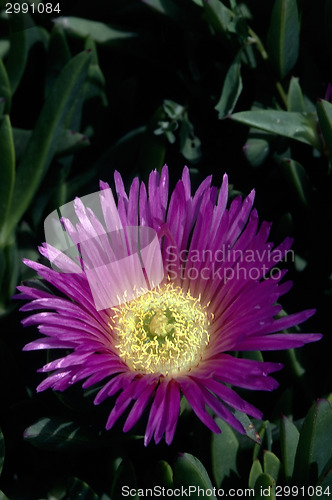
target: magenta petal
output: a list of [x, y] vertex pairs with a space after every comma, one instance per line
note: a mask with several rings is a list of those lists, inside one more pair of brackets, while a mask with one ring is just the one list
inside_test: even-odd
[[172, 381], [168, 384], [167, 397], [167, 402], [168, 420], [166, 424], [165, 439], [168, 446], [172, 442], [176, 428], [180, 410], [180, 392], [179, 387], [176, 381]]
[[264, 336], [256, 337], [250, 337], [243, 341], [238, 344], [237, 347], [240, 350], [261, 350], [265, 351], [272, 350], [281, 350], [295, 348], [303, 346], [307, 343], [316, 342], [322, 338], [322, 334], [307, 333], [309, 334], [272, 334]]
[[[167, 387], [168, 381], [162, 378], [158, 387], [155, 394], [154, 400], [151, 407], [147, 426], [144, 441], [144, 445], [147, 446], [156, 430], [157, 429], [159, 430], [157, 438], [161, 437], [164, 431], [160, 434], [160, 429], [164, 427], [165, 423], [165, 417], [163, 411], [165, 400], [165, 395]], [[155, 440], [157, 439], [155, 436]]]
[[136, 373], [130, 372], [124, 372], [114, 377], [108, 382], [105, 385], [98, 393], [94, 400], [94, 404], [98, 405], [108, 397], [113, 395], [121, 389], [127, 386], [136, 377]]
[[223, 384], [217, 382], [211, 378], [203, 380], [201, 383], [215, 394], [223, 401], [232, 407], [246, 414], [254, 417], [258, 419], [262, 419], [262, 413], [256, 408], [248, 403], [239, 396], [231, 389]]
[[202, 392], [198, 385], [189, 377], [178, 379], [178, 382], [184, 395], [188, 401], [194, 411], [200, 420], [212, 431], [216, 433], [220, 433], [220, 429], [205, 408], [206, 401]]
[[123, 430], [125, 432], [129, 431], [136, 423], [139, 419], [146, 408], [150, 400], [152, 395], [156, 388], [157, 382], [158, 381], [154, 381], [154, 382], [147, 386], [144, 390], [139, 396], [135, 402], [128, 416], [124, 425]]
[[242, 425], [230, 411], [229, 409], [228, 409], [209, 392], [205, 388], [201, 388], [205, 398], [205, 400], [209, 407], [213, 410], [215, 414], [221, 418], [239, 432], [243, 434], [246, 433]]

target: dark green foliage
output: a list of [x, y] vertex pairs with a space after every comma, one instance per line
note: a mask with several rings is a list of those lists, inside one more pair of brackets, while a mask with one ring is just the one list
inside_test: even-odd
[[[187, 488], [192, 485], [206, 489], [255, 488], [255, 498], [275, 498], [276, 487], [307, 488], [301, 497], [328, 498], [332, 493], [332, 411], [330, 405], [332, 386], [331, 370], [332, 278], [332, 93], [328, 84], [332, 81], [332, 1], [288, 0], [259, 1], [213, 0], [193, 0], [63, 1], [59, 15], [5, 15], [4, 2], [0, 2], [0, 307], [1, 323], [0, 354], [0, 412], [2, 432], [0, 436], [0, 499], [21, 500], [120, 500], [124, 484], [136, 492], [129, 498], [143, 498], [139, 488]], [[272, 240], [277, 244], [287, 235], [294, 236], [295, 261], [287, 264], [295, 287], [282, 303], [288, 313], [315, 306], [317, 313], [302, 329], [326, 334], [323, 341], [296, 352], [263, 355], [265, 360], [284, 362], [284, 371], [276, 374], [281, 387], [271, 394], [240, 393], [263, 411], [266, 420], [260, 423], [240, 414], [247, 436], [241, 436], [220, 420], [223, 433], [212, 437], [188, 408], [183, 408], [173, 444], [143, 447], [144, 426], [140, 424], [125, 436], [119, 423], [109, 433], [103, 429], [109, 409], [93, 407], [91, 395], [74, 388], [59, 396], [50, 393], [35, 395], [35, 388], [42, 378], [34, 372], [45, 361], [42, 354], [22, 354], [21, 349], [36, 332], [21, 329], [17, 304], [10, 300], [18, 283], [33, 278], [33, 274], [21, 265], [21, 257], [37, 259], [36, 248], [44, 239], [43, 221], [50, 212], [77, 196], [97, 191], [99, 179], [112, 183], [114, 169], [121, 171], [127, 188], [137, 174], [145, 182], [151, 169], [159, 169], [167, 162], [173, 188], [185, 163], [190, 167], [194, 188], [210, 173], [218, 187], [225, 171], [230, 175], [231, 195], [246, 194], [255, 186], [260, 218], [274, 221]], [[256, 359], [262, 359], [260, 353], [250, 353]]]

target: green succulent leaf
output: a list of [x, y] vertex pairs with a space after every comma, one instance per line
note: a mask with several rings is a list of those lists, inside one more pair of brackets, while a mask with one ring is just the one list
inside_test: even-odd
[[249, 479], [248, 484], [250, 486], [248, 487], [253, 489], [258, 478], [262, 473], [263, 475], [263, 470], [260, 461], [257, 459], [255, 459], [252, 464], [249, 475]]
[[263, 464], [264, 472], [270, 475], [275, 481], [277, 484], [280, 468], [280, 461], [278, 457], [272, 452], [267, 450], [264, 450], [263, 460]]
[[231, 21], [233, 20], [234, 15], [232, 11], [224, 5], [221, 1], [217, 0], [209, 0], [208, 2], [204, 2], [204, 7], [207, 21], [209, 22], [216, 32], [216, 33], [223, 34], [227, 33], [229, 29]]
[[11, 233], [28, 207], [45, 175], [55, 153], [68, 114], [73, 104], [74, 98], [84, 82], [87, 74], [89, 62], [89, 55], [85, 52], [72, 58], [59, 75], [44, 105], [25, 151], [24, 157], [18, 167], [14, 189], [13, 201], [10, 207], [11, 217], [6, 226], [5, 238]]
[[0, 160], [1, 164], [0, 173], [0, 230], [7, 218], [12, 197], [15, 175], [15, 154], [13, 138], [13, 132], [12, 130], [9, 116], [5, 115], [0, 120]]
[[255, 134], [249, 134], [251, 135], [246, 142], [245, 146], [243, 148], [244, 153], [250, 165], [254, 167], [258, 167], [262, 165], [268, 156], [270, 151], [270, 147], [269, 140], [265, 139], [263, 135], [259, 137], [252, 136]]
[[46, 417], [39, 420], [24, 431], [24, 439], [37, 448], [54, 451], [54, 450], [75, 451], [85, 449], [92, 449], [101, 445], [101, 438], [89, 428], [83, 428], [77, 423], [58, 417], [50, 418]]
[[[328, 498], [332, 492], [331, 487], [332, 489], [332, 458], [327, 464], [317, 481], [317, 486], [323, 487], [322, 488], [322, 492], [324, 496], [325, 494]], [[322, 498], [322, 494], [320, 494], [320, 491], [318, 490], [316, 495], [313, 496], [314, 499], [317, 500], [318, 497]]]
[[287, 107], [288, 111], [295, 112], [305, 112], [305, 106], [304, 97], [299, 82], [299, 78], [292, 77], [290, 81], [289, 86], [287, 97], [287, 102], [288, 106]]
[[253, 459], [257, 459], [259, 455], [262, 450], [262, 445], [263, 445], [265, 449], [271, 451], [272, 443], [272, 435], [271, 426], [270, 422], [266, 420], [262, 424], [259, 430], [259, 442], [255, 444], [253, 451]]
[[53, 22], [62, 27], [68, 34], [84, 39], [90, 36], [96, 43], [103, 44], [110, 44], [122, 39], [131, 38], [137, 35], [133, 33], [125, 32], [114, 28], [104, 23], [97, 21], [93, 21], [88, 19], [71, 16], [67, 17], [58, 17]]
[[237, 410], [235, 410], [234, 414], [236, 418], [240, 421], [244, 428], [246, 433], [247, 437], [253, 441], [258, 444], [261, 444], [260, 436], [258, 432], [256, 431], [255, 427], [247, 415]]
[[[125, 487], [129, 489], [137, 490], [137, 486], [136, 473], [134, 467], [130, 459], [124, 459], [120, 464], [116, 470], [111, 489], [111, 499], [123, 498], [123, 492], [122, 488]], [[138, 500], [140, 498], [136, 492], [136, 495], [129, 497], [134, 500]]]
[[[89, 139], [84, 135], [80, 133], [70, 130], [63, 130], [59, 138], [56, 150], [54, 154], [57, 156], [63, 156], [80, 150], [90, 145]], [[18, 160], [19, 162], [24, 153], [32, 135], [32, 131], [28, 130], [20, 129], [13, 129], [13, 136], [16, 155], [17, 162]]]
[[180, 132], [180, 150], [185, 159], [193, 163], [197, 162], [201, 157], [201, 143], [200, 139], [196, 136], [194, 132], [194, 128], [187, 115], [186, 112], [181, 123]]
[[28, 44], [28, 38], [27, 30], [25, 29], [25, 17], [13, 15], [9, 20], [9, 24], [11, 29], [10, 40], [10, 47], [7, 59], [6, 66], [12, 94], [14, 94], [21, 80], [24, 73], [27, 61], [29, 47]]
[[289, 183], [297, 199], [304, 207], [308, 207], [309, 203], [312, 193], [312, 186], [309, 178], [305, 170], [301, 164], [292, 159], [287, 158], [283, 158], [281, 161]]
[[255, 500], [266, 498], [273, 500], [275, 500], [275, 482], [274, 478], [270, 475], [266, 473], [262, 473], [264, 474], [259, 475], [255, 483], [255, 488], [254, 486], [255, 492]]
[[271, 133], [293, 139], [312, 146], [321, 151], [322, 144], [318, 134], [317, 123], [317, 117], [316, 113], [308, 113], [290, 112], [279, 110], [254, 110], [240, 112], [233, 114], [230, 118], [242, 124], [262, 130]]
[[330, 159], [332, 158], [332, 105], [329, 101], [323, 100], [318, 101], [316, 109], [317, 109], [317, 113], [321, 130], [329, 153]]
[[[173, 470], [174, 472], [174, 487], [199, 487], [205, 489], [213, 489], [213, 486], [206, 470], [201, 462], [194, 456], [188, 453], [184, 453], [179, 455], [174, 464]], [[192, 493], [191, 498], [200, 499], [197, 488], [196, 495]], [[217, 500], [213, 494], [210, 498]]]
[[299, 18], [296, 0], [276, 0], [273, 8], [268, 36], [270, 58], [280, 78], [283, 79], [291, 70], [297, 62], [299, 50]]
[[45, 85], [45, 97], [47, 97], [59, 73], [62, 69], [69, 61], [71, 57], [70, 49], [67, 40], [65, 33], [62, 27], [55, 24], [52, 30], [47, 50], [46, 80]]
[[[0, 97], [1, 101], [3, 98], [3, 113], [7, 113], [8, 114], [10, 110], [11, 104], [11, 88], [8, 75], [5, 67], [1, 59], [0, 60]], [[0, 113], [0, 117], [1, 115], [2, 113]]]
[[211, 455], [213, 477], [217, 487], [220, 487], [225, 478], [229, 477], [232, 472], [238, 475], [236, 460], [239, 449], [239, 443], [237, 438], [231, 427], [224, 421], [218, 418], [216, 421], [222, 432], [219, 434], [212, 434], [211, 450], [212, 456]]
[[173, 486], [173, 471], [171, 467], [166, 461], [162, 460], [156, 464], [155, 475], [158, 480], [157, 484], [163, 485], [166, 488], [172, 488]]
[[284, 472], [286, 479], [288, 480], [292, 477], [293, 473], [295, 458], [300, 434], [298, 430], [291, 420], [289, 420], [286, 416], [282, 416], [280, 423], [280, 434], [281, 454]]
[[243, 86], [242, 82], [241, 71], [241, 53], [239, 53], [234, 60], [227, 73], [224, 83], [220, 99], [215, 107], [216, 111], [218, 111], [219, 120], [231, 114], [235, 106], [242, 91]]
[[332, 408], [327, 400], [321, 399], [313, 404], [306, 417], [300, 432], [300, 436], [295, 460], [293, 480], [307, 484], [314, 484], [328, 462], [332, 457], [332, 441], [326, 437], [332, 435]]
[[13, 95], [16, 91], [21, 81], [25, 71], [28, 58], [29, 51], [35, 43], [41, 42], [46, 47], [49, 36], [46, 30], [40, 27], [35, 26], [29, 14], [22, 15], [13, 15], [9, 17], [10, 35], [10, 49], [7, 57], [6, 66], [12, 94]]

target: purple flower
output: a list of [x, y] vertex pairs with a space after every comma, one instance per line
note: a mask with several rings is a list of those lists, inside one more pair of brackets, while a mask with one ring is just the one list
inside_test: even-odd
[[[321, 339], [319, 334], [278, 333], [303, 322], [315, 312], [310, 310], [286, 316], [276, 301], [292, 287], [290, 281], [279, 284], [286, 272], [277, 266], [290, 249], [292, 241], [289, 237], [276, 248], [268, 241], [271, 224], [264, 222], [259, 226], [257, 211], [253, 209], [254, 191], [244, 200], [237, 196], [227, 209], [228, 185], [226, 174], [220, 190], [210, 185], [212, 177], [207, 177], [192, 196], [188, 168], [184, 170], [172, 194], [168, 195], [168, 170], [165, 165], [160, 176], [155, 170], [150, 174], [148, 188], [135, 178], [127, 195], [120, 174], [115, 172], [115, 183], [118, 201], [116, 206], [110, 189], [104, 197], [102, 192], [110, 186], [101, 182], [101, 204], [107, 228], [96, 235], [96, 227], [101, 225], [91, 210], [86, 210], [80, 199], [74, 202], [79, 223], [75, 227], [67, 220], [61, 221], [75, 243], [84, 233], [94, 244], [90, 258], [97, 261], [108, 244], [107, 236], [119, 221], [124, 231], [129, 227], [151, 227], [157, 232], [162, 252], [164, 279], [158, 286], [122, 304], [97, 311], [85, 271], [76, 273], [77, 264], [64, 254], [60, 254], [59, 272], [29, 260], [23, 261], [62, 293], [59, 297], [36, 288], [20, 286], [20, 298], [30, 300], [20, 310], [25, 311], [43, 310], [23, 320], [24, 325], [37, 325], [43, 337], [26, 345], [24, 350], [47, 349], [64, 349], [71, 352], [43, 366], [40, 371], [49, 374], [36, 390], [41, 391], [50, 388], [61, 391], [82, 380], [84, 389], [104, 381], [95, 399], [96, 405], [113, 395], [118, 395], [105, 427], [109, 430], [122, 414], [127, 411], [123, 431], [130, 431], [145, 411], [149, 410], [145, 434], [145, 445], [153, 438], [157, 444], [165, 434], [166, 443], [171, 444], [179, 415], [181, 393], [185, 397], [200, 420], [217, 434], [220, 430], [207, 407], [241, 433], [246, 431], [230, 409], [234, 409], [253, 417], [262, 418], [261, 412], [238, 395], [230, 386], [256, 390], [274, 390], [278, 384], [269, 374], [283, 368], [279, 363], [258, 361], [236, 357], [231, 352], [258, 350], [263, 351], [294, 348]], [[44, 243], [39, 252], [51, 260], [52, 248]]]

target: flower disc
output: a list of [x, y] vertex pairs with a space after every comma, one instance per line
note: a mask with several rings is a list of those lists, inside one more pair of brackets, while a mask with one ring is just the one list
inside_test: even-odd
[[157, 373], [165, 375], [173, 375], [182, 373], [189, 370], [197, 365], [202, 357], [203, 352], [209, 341], [208, 327], [209, 323], [206, 308], [200, 304], [200, 300], [192, 297], [189, 293], [185, 294], [180, 287], [175, 287], [171, 284], [167, 284], [149, 291], [130, 302], [124, 304], [117, 308], [117, 313], [114, 318], [115, 324], [114, 328], [119, 340], [117, 347], [119, 355], [132, 370], [147, 373]]

